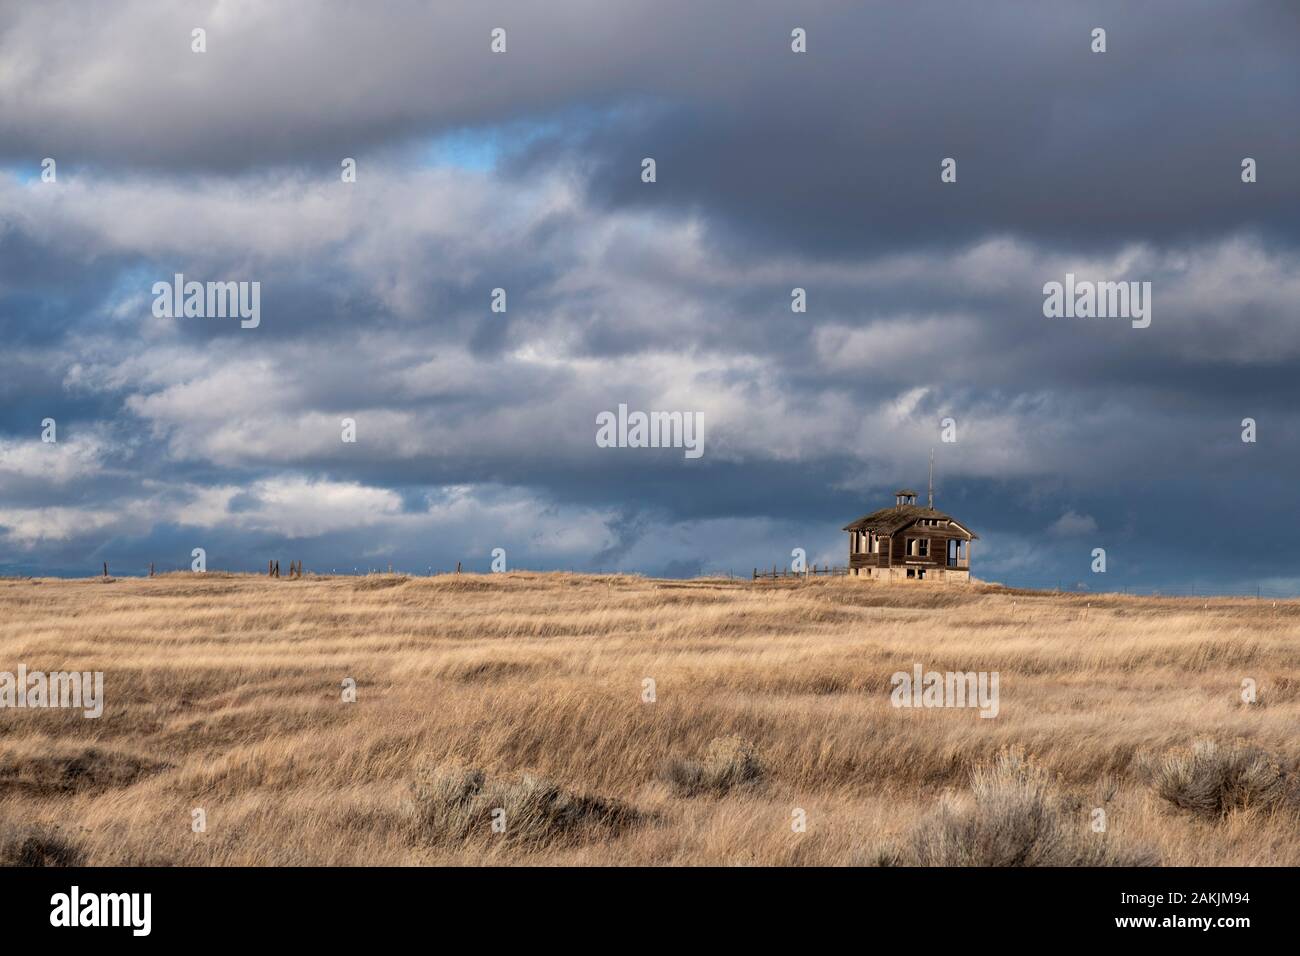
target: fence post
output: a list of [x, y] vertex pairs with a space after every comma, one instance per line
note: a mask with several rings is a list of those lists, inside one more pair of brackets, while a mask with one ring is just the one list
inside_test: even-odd
[[151, 562], [149, 568], [149, 577], [153, 577], [155, 575], [154, 564], [155, 563]]
[[103, 564], [103, 576], [106, 580], [109, 575], [107, 562], [105, 561]]

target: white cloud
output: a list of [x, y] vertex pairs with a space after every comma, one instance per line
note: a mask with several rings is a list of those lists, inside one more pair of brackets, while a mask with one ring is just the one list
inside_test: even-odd
[[59, 506], [28, 508], [0, 508], [0, 526], [6, 543], [22, 548], [30, 548], [37, 545], [67, 541], [102, 530], [113, 529], [138, 520], [142, 515], [131, 504], [115, 504], [112, 509]]
[[1098, 526], [1094, 518], [1089, 515], [1080, 515], [1071, 510], [1064, 513], [1048, 527], [1048, 533], [1055, 537], [1076, 537], [1093, 533], [1098, 530]]
[[29, 439], [0, 439], [0, 480], [23, 479], [58, 486], [99, 474], [103, 469], [109, 443], [102, 433], [95, 429], [48, 443], [42, 441], [39, 431], [34, 430]]
[[819, 360], [828, 368], [838, 371], [850, 371], [863, 375], [886, 376], [891, 382], [903, 378], [915, 380], [917, 369], [929, 365], [937, 369], [968, 353], [979, 333], [977, 324], [965, 316], [899, 316], [858, 328], [839, 325], [821, 325], [814, 332], [814, 341]]

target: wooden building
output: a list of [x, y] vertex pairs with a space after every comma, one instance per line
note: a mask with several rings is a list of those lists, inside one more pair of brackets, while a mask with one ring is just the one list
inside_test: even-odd
[[864, 516], [843, 528], [849, 535], [849, 575], [883, 580], [969, 581], [970, 558], [972, 543], [978, 536], [951, 516], [933, 508], [933, 494], [927, 507], [916, 505], [916, 493], [908, 488], [895, 492], [896, 504]]

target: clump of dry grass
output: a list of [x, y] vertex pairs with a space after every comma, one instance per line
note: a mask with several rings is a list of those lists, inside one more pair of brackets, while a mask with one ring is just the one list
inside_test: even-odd
[[1235, 745], [1223, 746], [1210, 739], [1196, 741], [1191, 748], [1169, 754], [1155, 767], [1152, 783], [1156, 793], [1174, 806], [1206, 818], [1221, 819], [1235, 810], [1270, 809], [1295, 800], [1295, 792], [1277, 760], [1260, 748]]
[[992, 764], [975, 769], [969, 798], [944, 797], [937, 809], [917, 823], [903, 844], [880, 848], [873, 862], [885, 866], [1123, 866], [1155, 865], [1156, 857], [1146, 850], [1119, 850], [1106, 834], [1092, 832], [1083, 818], [1071, 819], [1070, 802], [1056, 787], [1047, 771], [1026, 760], [1020, 751], [1003, 751]]
[[166, 765], [131, 754], [94, 747], [68, 747], [44, 738], [39, 738], [15, 748], [0, 748], [0, 793], [23, 792], [39, 795], [113, 789], [126, 786]]
[[64, 867], [81, 865], [85, 854], [77, 843], [65, 837], [57, 828], [25, 824], [2, 823], [0, 827], [0, 867]]
[[526, 772], [513, 780], [489, 780], [482, 771], [442, 762], [420, 768], [412, 785], [414, 835], [418, 842], [435, 846], [480, 841], [495, 841], [536, 849], [614, 835], [636, 823], [640, 816], [634, 809], [618, 801], [570, 792], [547, 780]]
[[679, 795], [689, 797], [703, 794], [722, 795], [738, 787], [751, 786], [763, 778], [764, 770], [753, 743], [733, 735], [714, 738], [708, 745], [702, 759], [678, 758], [667, 761], [661, 769], [660, 776], [676, 790]]
[[357, 579], [353, 583], [353, 589], [357, 591], [371, 591], [399, 587], [406, 584], [411, 580], [408, 575], [375, 573], [366, 575]]

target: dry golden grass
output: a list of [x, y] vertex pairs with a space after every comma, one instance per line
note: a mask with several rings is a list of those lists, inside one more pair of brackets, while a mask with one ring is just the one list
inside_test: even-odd
[[[88, 864], [847, 864], [872, 861], [883, 847], [921, 847], [937, 813], [949, 812], [942, 832], [999, 833], [1003, 823], [973, 820], [983, 768], [1011, 749], [1033, 762], [1033, 788], [1049, 780], [1055, 832], [1073, 848], [1089, 840], [1092, 809], [1106, 809], [1108, 857], [1190, 865], [1300, 865], [1300, 831], [1294, 798], [1214, 803], [1213, 815], [1179, 807], [1160, 790], [1195, 785], [1197, 801], [1218, 785], [1176, 761], [1200, 740], [1255, 749], [1291, 788], [1300, 747], [1300, 602], [1032, 594], [982, 586], [881, 585], [843, 579], [807, 582], [657, 581], [635, 577], [535, 574], [279, 579], [211, 573], [116, 581], [0, 580], [0, 670], [103, 670], [106, 704], [101, 720], [62, 710], [0, 710], [0, 819], [13, 860], [83, 858]], [[1001, 711], [996, 720], [958, 709], [896, 709], [889, 704], [890, 676], [915, 664], [939, 671], [997, 670], [1001, 675]], [[498, 802], [527, 816], [527, 834], [482, 832]], [[946, 838], [924, 861], [969, 859]], [[1243, 678], [1257, 681], [1260, 701], [1248, 707], [1238, 699]], [[350, 676], [359, 685], [356, 703], [343, 703], [341, 683]], [[206, 810], [207, 831], [191, 832], [194, 808]], [[642, 702], [644, 678], [654, 679], [657, 701]], [[806, 813], [807, 832], [791, 831], [796, 807]], [[1025, 859], [1054, 861], [1040, 846]]]

